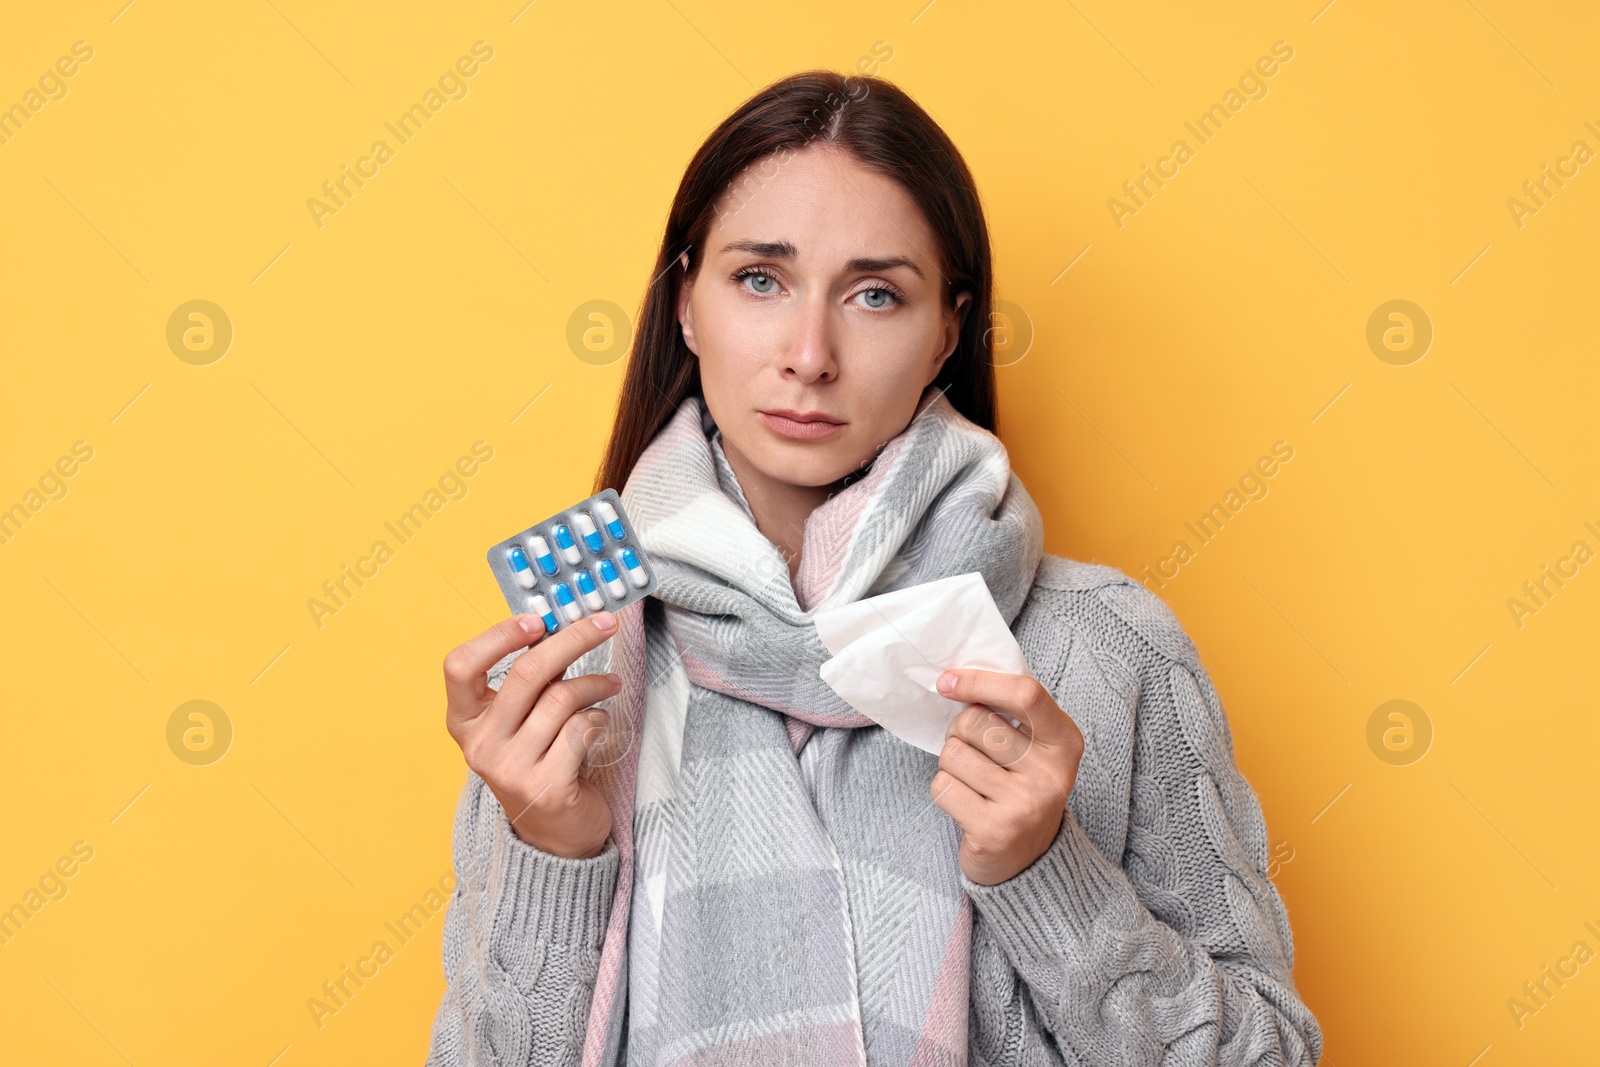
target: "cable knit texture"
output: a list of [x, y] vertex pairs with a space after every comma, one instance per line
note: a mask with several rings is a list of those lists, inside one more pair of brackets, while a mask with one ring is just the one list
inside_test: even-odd
[[[622, 677], [609, 728], [582, 765], [614, 814], [606, 852], [589, 860], [561, 860], [521, 843], [481, 781], [469, 776], [455, 835], [459, 885], [444, 929], [448, 991], [436, 1019], [430, 1063], [659, 1067], [742, 1063], [791, 1067], [968, 1067], [973, 1064], [1314, 1064], [1322, 1037], [1292, 983], [1292, 943], [1283, 904], [1266, 875], [1267, 840], [1261, 808], [1235, 765], [1227, 720], [1191, 643], [1162, 601], [1115, 570], [1044, 555], [1042, 519], [995, 436], [966, 419], [931, 385], [907, 427], [855, 478], [808, 516], [796, 573], [759, 528], [703, 401], [689, 396], [641, 456], [620, 495], [660, 583], [655, 596], [618, 612], [618, 633], [571, 666], [568, 676], [612, 669]], [[960, 828], [929, 796], [939, 757], [899, 741], [824, 685], [815, 610], [972, 571], [979, 573], [1037, 677], [1084, 732], [1085, 754], [1055, 841], [1025, 870], [997, 886], [975, 885], [959, 869]], [[496, 686], [515, 654], [490, 671]]]
[[[1019, 875], [988, 887], [960, 878], [974, 904], [968, 1012], [969, 1062], [976, 1067], [1023, 1065], [1315, 1065], [1321, 1056], [1322, 1031], [1292, 982], [1293, 944], [1284, 903], [1267, 875], [1268, 837], [1258, 800], [1235, 764], [1229, 721], [1190, 639], [1162, 600], [1115, 569], [1046, 555], [1013, 628], [1035, 674], [1084, 732], [1085, 753], [1061, 828], [1048, 850]], [[435, 1018], [427, 1065], [578, 1065], [620, 855], [613, 845], [592, 860], [551, 856], [520, 842], [491, 792], [469, 771], [457, 815], [453, 850], [458, 881], [444, 928], [445, 995]], [[490, 679], [496, 688], [520, 650], [495, 666]], [[616, 1044], [616, 1064], [627, 1063], [625, 1024]], [[582, 659], [568, 673], [591, 669]]]

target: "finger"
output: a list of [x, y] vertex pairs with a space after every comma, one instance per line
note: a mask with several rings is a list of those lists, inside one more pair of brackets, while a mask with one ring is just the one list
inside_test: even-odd
[[615, 674], [587, 674], [568, 679], [558, 679], [550, 683], [535, 702], [531, 711], [517, 729], [515, 742], [524, 757], [542, 761], [559, 733], [576, 713], [616, 694], [620, 687], [620, 680]]
[[993, 762], [988, 756], [959, 737], [952, 736], [946, 740], [939, 757], [939, 767], [987, 801], [1000, 799], [1012, 785], [1007, 780], [1008, 772]]
[[984, 704], [970, 704], [951, 721], [946, 737], [958, 737], [986, 756], [1002, 769], [1014, 770], [1033, 745], [1033, 738], [1022, 732], [999, 713]]
[[603, 741], [611, 718], [604, 709], [588, 708], [566, 718], [544, 758], [556, 780], [567, 781], [577, 777], [581, 765], [591, 747]]
[[515, 733], [540, 695], [552, 680], [559, 678], [584, 653], [596, 647], [616, 632], [616, 618], [612, 613], [603, 611], [582, 619], [543, 639], [513, 663], [500, 689], [499, 695], [485, 714], [482, 728], [489, 737], [505, 739]]
[[445, 658], [443, 666], [447, 698], [447, 716], [454, 720], [477, 715], [488, 698], [487, 676], [489, 668], [513, 652], [539, 640], [546, 632], [540, 617], [529, 614], [504, 619], [453, 649]]
[[981, 818], [984, 806], [990, 802], [948, 771], [942, 769], [935, 774], [930, 785], [930, 792], [936, 804], [950, 815], [966, 833]]
[[1037, 740], [1047, 744], [1065, 743], [1076, 731], [1068, 718], [1041, 684], [1029, 675], [973, 669], [957, 669], [944, 672], [939, 679], [939, 692], [946, 697], [964, 702], [984, 704], [1019, 720], [1019, 728]]

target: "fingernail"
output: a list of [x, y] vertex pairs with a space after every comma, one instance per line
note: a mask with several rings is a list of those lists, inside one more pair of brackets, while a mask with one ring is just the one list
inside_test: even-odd
[[605, 632], [615, 629], [616, 625], [616, 621], [614, 615], [608, 612], [600, 612], [592, 617], [597, 628]]
[[546, 626], [538, 615], [527, 614], [516, 617], [517, 624], [530, 636], [539, 636], [545, 633]]
[[946, 672], [941, 674], [937, 681], [937, 686], [940, 692], [948, 694], [953, 691], [956, 683], [956, 677], [954, 673], [950, 672]]
[[619, 674], [612, 672], [614, 673], [609, 673], [605, 676], [613, 686], [621, 686], [621, 679]]

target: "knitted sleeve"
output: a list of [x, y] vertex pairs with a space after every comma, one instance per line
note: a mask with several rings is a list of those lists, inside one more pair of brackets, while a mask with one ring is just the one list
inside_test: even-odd
[[[1196, 657], [1159, 652], [1150, 657], [1136, 714], [1128, 838], [1121, 866], [1102, 855], [1068, 806], [1053, 844], [1032, 865], [1008, 880], [988, 887], [961, 878], [982, 920], [1021, 980], [1040, 1025], [1068, 1063], [1132, 1065], [1312, 1065], [1321, 1057], [1321, 1027], [1297, 993], [1292, 977], [1293, 945], [1283, 901], [1267, 876], [1266, 824], [1254, 793], [1234, 762], [1231, 735], [1219, 698]], [[1166, 646], [1193, 648], [1179, 632]], [[1023, 1044], [1051, 1043], [1011, 1035]]]
[[[512, 1067], [579, 1064], [604, 933], [618, 873], [619, 852], [611, 839], [600, 856], [575, 860], [546, 853], [517, 838], [504, 809], [480, 777], [469, 769], [456, 815], [452, 842], [456, 883], [443, 928], [443, 963], [447, 987], [433, 1024], [426, 1067]], [[490, 675], [494, 689], [503, 678], [510, 661], [502, 661]]]

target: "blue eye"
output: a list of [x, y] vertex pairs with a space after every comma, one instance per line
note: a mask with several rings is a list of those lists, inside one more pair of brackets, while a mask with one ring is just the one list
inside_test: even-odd
[[904, 296], [897, 291], [886, 286], [877, 286], [857, 292], [856, 296], [866, 296], [868, 300], [864, 306], [874, 310], [882, 309], [900, 303], [904, 303]]
[[771, 276], [757, 269], [747, 268], [735, 274], [735, 278], [740, 280], [749, 279], [758, 279], [767, 283], [769, 287], [752, 290], [763, 295], [771, 292], [776, 285], [776, 280]]

